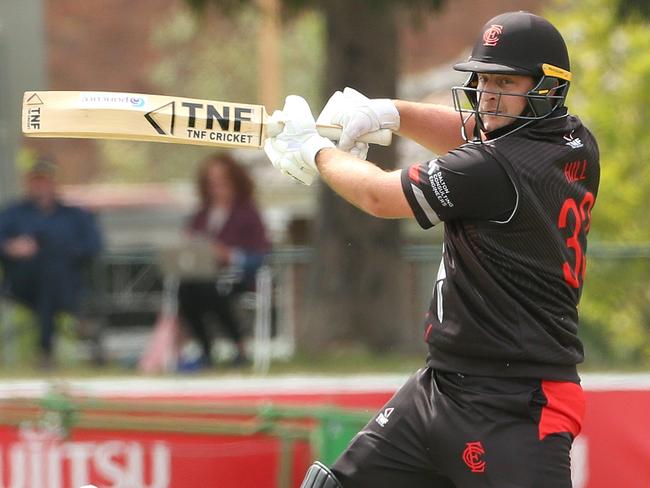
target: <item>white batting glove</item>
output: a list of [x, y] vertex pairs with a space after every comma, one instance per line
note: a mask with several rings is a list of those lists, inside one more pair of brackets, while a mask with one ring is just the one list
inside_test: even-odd
[[283, 110], [274, 112], [271, 117], [274, 121], [280, 121], [284, 123], [284, 129], [280, 134], [265, 141], [264, 149], [273, 166], [304, 184], [311, 185], [318, 175], [318, 170], [314, 159], [319, 151], [324, 148], [335, 147], [330, 140], [321, 136], [317, 133], [315, 121], [308, 104], [302, 97], [291, 95], [286, 98]]
[[391, 99], [370, 99], [352, 88], [347, 87], [342, 91], [337, 91], [332, 95], [318, 117], [317, 122], [324, 125], [341, 125], [343, 129], [338, 145], [339, 149], [346, 151], [362, 159], [366, 158], [369, 144], [357, 141], [359, 138], [368, 133], [382, 129], [399, 130], [400, 122], [400, 115]]

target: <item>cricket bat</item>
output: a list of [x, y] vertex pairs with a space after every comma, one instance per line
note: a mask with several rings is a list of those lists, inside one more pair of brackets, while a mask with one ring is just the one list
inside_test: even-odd
[[[264, 106], [240, 103], [134, 93], [62, 91], [28, 91], [24, 94], [22, 112], [22, 131], [28, 137], [78, 138], [116, 139], [216, 146], [235, 148], [262, 148], [266, 138], [279, 134], [283, 128], [283, 123], [270, 120]], [[365, 135], [361, 140], [373, 144], [390, 145], [392, 134], [390, 130], [385, 129]], [[317, 131], [323, 136], [336, 141], [340, 137], [341, 126], [317, 125]]]

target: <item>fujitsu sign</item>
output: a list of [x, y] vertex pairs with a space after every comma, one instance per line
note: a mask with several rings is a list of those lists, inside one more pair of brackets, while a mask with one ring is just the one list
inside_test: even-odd
[[131, 440], [81, 441], [63, 441], [52, 432], [21, 428], [18, 441], [0, 446], [0, 488], [75, 488], [91, 482], [101, 481], [101, 486], [125, 488], [170, 488], [171, 472], [171, 449], [167, 443], [159, 441], [145, 443]]

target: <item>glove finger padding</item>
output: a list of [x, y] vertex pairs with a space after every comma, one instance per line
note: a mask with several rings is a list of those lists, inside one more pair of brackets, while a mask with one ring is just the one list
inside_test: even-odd
[[308, 165], [306, 165], [302, 159], [299, 148], [293, 151], [287, 151], [287, 142], [276, 138], [270, 138], [265, 141], [264, 150], [272, 165], [283, 173], [291, 176], [302, 183], [310, 186], [315, 180], [317, 175], [317, 171]]
[[355, 89], [351, 87], [345, 87], [343, 91], [343, 95], [351, 100], [356, 100], [361, 102], [365, 102], [370, 100], [370, 99]]
[[277, 138], [267, 138], [264, 145], [264, 150], [268, 158], [271, 162], [274, 167], [280, 168], [278, 163], [283, 156], [286, 151], [286, 144], [282, 141], [278, 141]]
[[378, 124], [381, 129], [389, 129], [393, 131], [399, 130], [400, 121], [400, 117], [394, 102], [390, 99], [370, 99], [356, 90], [350, 87], [346, 87], [343, 91], [343, 95], [350, 100], [355, 100], [357, 105], [367, 109], [367, 113], [372, 113], [373, 119], [376, 118]]
[[346, 112], [356, 108], [360, 105], [367, 103], [369, 99], [357, 91], [347, 86], [343, 91], [337, 91], [332, 94], [316, 120], [318, 124], [331, 125], [341, 125], [340, 116]]
[[265, 141], [264, 149], [273, 166], [303, 183], [308, 185], [312, 184], [318, 174], [315, 159], [316, 155], [321, 149], [334, 146], [330, 140], [320, 136], [317, 132], [315, 122], [308, 104], [302, 97], [292, 95], [287, 97], [282, 112], [273, 114], [274, 121], [285, 123], [281, 133]]
[[302, 97], [291, 95], [286, 98], [283, 110], [285, 127], [280, 136], [291, 136], [300, 135], [311, 132], [316, 134], [315, 121], [308, 104]]
[[367, 148], [358, 148], [353, 151], [358, 140], [364, 135], [382, 129], [387, 128], [395, 131], [399, 129], [399, 114], [391, 99], [370, 99], [353, 88], [347, 87], [342, 92], [338, 91], [331, 96], [318, 118], [319, 123], [337, 125], [342, 126], [342, 133], [338, 142], [338, 147], [342, 150], [347, 151], [354, 155], [360, 154], [367, 155]]
[[346, 102], [341, 91], [336, 91], [329, 99], [319, 115], [316, 121], [317, 124], [328, 125], [338, 124], [333, 121], [333, 119], [336, 115], [347, 108]]
[[356, 141], [354, 145], [349, 151], [350, 154], [360, 159], [366, 160], [369, 147], [367, 143]]
[[313, 168], [304, 165], [298, 152], [294, 152], [288, 153], [279, 161], [279, 167], [282, 172], [294, 178], [305, 185], [311, 185], [314, 181], [316, 179], [317, 173]]
[[340, 124], [343, 128], [339, 142], [339, 149], [346, 151], [350, 151], [360, 137], [367, 133], [375, 131], [379, 129], [378, 123], [365, 107], [359, 107], [353, 112], [343, 113], [340, 119]]

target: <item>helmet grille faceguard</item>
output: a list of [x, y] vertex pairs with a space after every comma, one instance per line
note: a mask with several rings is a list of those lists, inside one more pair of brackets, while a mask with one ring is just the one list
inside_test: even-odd
[[[479, 130], [484, 131], [482, 116], [487, 115], [507, 118], [512, 120], [531, 121], [539, 120], [548, 117], [555, 109], [563, 107], [570, 81], [544, 75], [532, 89], [525, 94], [502, 92], [494, 92], [477, 88], [477, 73], [472, 73], [464, 85], [452, 87], [452, 95], [455, 110], [459, 112], [461, 118], [463, 138], [468, 142], [481, 142]], [[526, 107], [521, 114], [515, 115], [499, 113], [503, 96], [526, 98]], [[480, 110], [480, 101], [484, 94], [491, 94], [496, 95], [497, 103], [494, 110]], [[468, 124], [473, 121], [477, 122], [471, 138], [468, 133]], [[470, 106], [463, 102], [461, 94], [464, 94]], [[522, 128], [520, 124], [513, 127], [513, 131]]]

